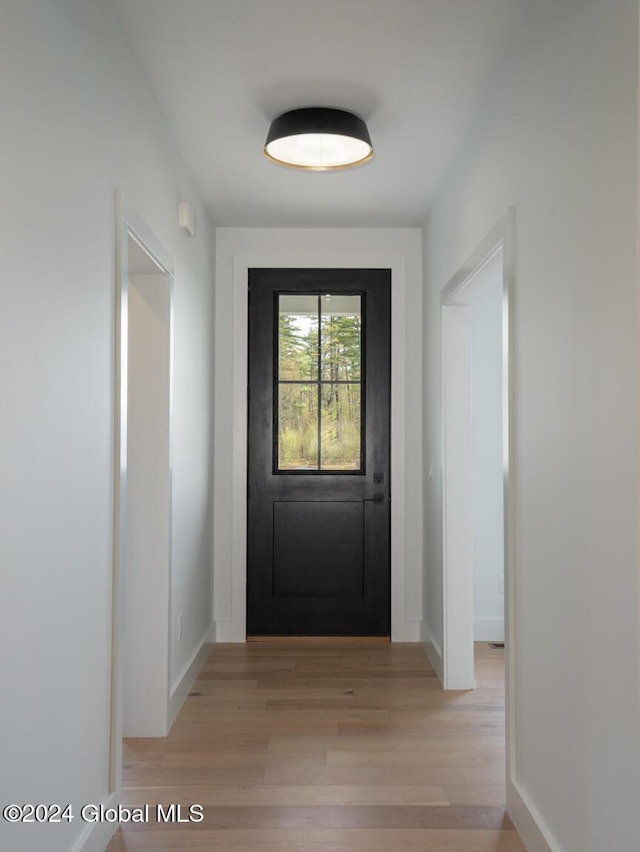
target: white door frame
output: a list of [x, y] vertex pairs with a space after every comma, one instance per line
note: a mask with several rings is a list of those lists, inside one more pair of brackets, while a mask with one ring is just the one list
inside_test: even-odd
[[[123, 644], [127, 534], [127, 504], [128, 362], [128, 240], [131, 235], [169, 279], [169, 448], [172, 444], [173, 401], [174, 267], [172, 258], [136, 211], [125, 202], [120, 192], [116, 192], [115, 220], [116, 254], [114, 319], [114, 368], [113, 525], [113, 545], [111, 663], [110, 752], [109, 790], [118, 800], [121, 787], [123, 722], [124, 649]], [[167, 678], [166, 717], [169, 721], [169, 644], [170, 576], [167, 591], [168, 605], [166, 615], [167, 646], [158, 651], [166, 654]], [[172, 459], [169, 450], [169, 500], [172, 492], [171, 483]], [[169, 506], [169, 559], [171, 551], [171, 506]], [[164, 613], [160, 613], [160, 619], [164, 620]]]
[[226, 623], [217, 620], [216, 641], [244, 642], [246, 638], [246, 556], [247, 540], [246, 509], [247, 455], [246, 451], [247, 431], [248, 300], [248, 269], [256, 268], [386, 268], [391, 270], [392, 330], [391, 411], [391, 477], [392, 489], [391, 518], [391, 641], [418, 641], [418, 625], [408, 622], [406, 601], [407, 541], [405, 521], [407, 477], [406, 428], [406, 284], [405, 259], [404, 255], [341, 254], [293, 255], [276, 252], [260, 254], [233, 254], [233, 407], [231, 585], [231, 621]]
[[[514, 316], [514, 237], [515, 211], [511, 207], [489, 233], [466, 262], [441, 291], [442, 372], [443, 496], [443, 685], [445, 689], [473, 689], [473, 613], [471, 594], [473, 580], [471, 560], [463, 560], [456, 575], [447, 554], [447, 527], [459, 520], [447, 517], [448, 490], [462, 485], [453, 481], [456, 472], [447, 456], [447, 389], [446, 374], [447, 347], [468, 345], [468, 335], [465, 329], [466, 308], [452, 308], [455, 299], [476, 274], [499, 253], [502, 257], [503, 310], [502, 321], [503, 401], [504, 571], [505, 575], [505, 675], [507, 778], [510, 782], [516, 775], [516, 654], [514, 621], [516, 609], [515, 532], [515, 461]], [[450, 323], [452, 310], [456, 311], [456, 318]]]

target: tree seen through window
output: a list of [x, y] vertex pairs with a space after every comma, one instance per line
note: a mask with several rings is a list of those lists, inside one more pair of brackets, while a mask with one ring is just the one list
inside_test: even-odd
[[362, 320], [361, 295], [279, 295], [277, 420], [278, 426], [278, 469], [282, 471], [305, 470], [332, 470], [357, 471], [361, 469], [361, 396]]

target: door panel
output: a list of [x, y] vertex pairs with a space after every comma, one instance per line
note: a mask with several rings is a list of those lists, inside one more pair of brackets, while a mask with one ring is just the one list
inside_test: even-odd
[[[363, 597], [364, 515], [363, 502], [293, 501], [274, 502], [274, 597], [315, 597]], [[303, 571], [299, 570], [300, 565], [305, 566]]]
[[254, 269], [249, 271], [250, 300], [249, 321], [248, 533], [247, 631], [249, 635], [390, 635], [390, 530], [389, 433], [390, 405], [390, 270]]

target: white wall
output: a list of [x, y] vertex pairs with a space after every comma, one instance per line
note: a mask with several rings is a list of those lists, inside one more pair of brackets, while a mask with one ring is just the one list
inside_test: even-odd
[[416, 229], [216, 229], [216, 423], [214, 543], [214, 613], [219, 641], [244, 641], [246, 557], [246, 385], [247, 295], [246, 266], [305, 266], [392, 267], [392, 636], [399, 641], [418, 641], [421, 614], [422, 498], [420, 481], [421, 459], [421, 274], [420, 231]]
[[[537, 0], [531, 5], [482, 109], [442, 187], [424, 229], [425, 285], [425, 460], [440, 458], [439, 298], [443, 286], [512, 204], [516, 211], [515, 320], [516, 445], [516, 587], [515, 642], [517, 678], [516, 786], [509, 792], [532, 849], [591, 852], [609, 848], [630, 849], [637, 845], [637, 807], [640, 791], [640, 716], [638, 680], [638, 587], [636, 542], [637, 374], [635, 321], [636, 193], [637, 1]], [[433, 638], [441, 641], [441, 541], [440, 470], [426, 482], [425, 619]]]
[[471, 443], [471, 473], [474, 603], [474, 641], [504, 641], [504, 595], [500, 590], [499, 580], [504, 574], [504, 512], [502, 394], [502, 256], [499, 255], [482, 269], [465, 290], [462, 299], [471, 308]]
[[[0, 722], [2, 741], [1, 801], [71, 802], [77, 810], [85, 802], [101, 803], [108, 795], [111, 594], [115, 235], [114, 192], [119, 188], [175, 259], [175, 408], [173, 458], [173, 603], [185, 616], [185, 638], [178, 644], [175, 620], [172, 626], [172, 674], [177, 678], [209, 627], [211, 605], [209, 524], [212, 327], [212, 246], [207, 234], [207, 217], [124, 39], [110, 3], [91, 0], [3, 0], [0, 33], [0, 99], [3, 128], [0, 217], [0, 337], [2, 380], [0, 511], [0, 633], [2, 642]], [[16, 826], [0, 823], [0, 846], [13, 852], [69, 852], [86, 828], [78, 818], [72, 824]], [[197, 211], [198, 236], [190, 241], [179, 233], [176, 216], [178, 199], [188, 199]]]

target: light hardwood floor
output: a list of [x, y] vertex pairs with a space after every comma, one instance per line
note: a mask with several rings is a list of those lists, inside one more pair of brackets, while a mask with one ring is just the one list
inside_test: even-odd
[[[123, 804], [133, 807], [151, 804], [150, 823], [127, 826], [115, 836], [107, 852], [205, 852], [324, 852], [525, 852], [504, 810], [504, 718], [503, 653], [476, 645], [477, 689], [472, 692], [443, 692], [419, 644], [272, 642], [215, 646], [167, 739], [127, 739], [124, 747]], [[162, 825], [154, 820], [156, 804], [188, 806], [197, 803], [205, 808], [201, 823]]]

